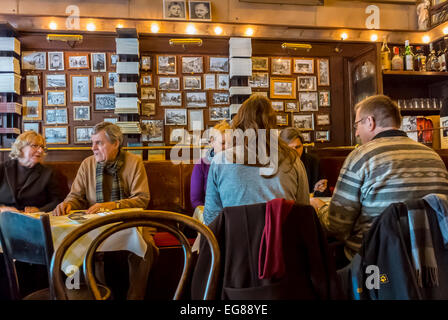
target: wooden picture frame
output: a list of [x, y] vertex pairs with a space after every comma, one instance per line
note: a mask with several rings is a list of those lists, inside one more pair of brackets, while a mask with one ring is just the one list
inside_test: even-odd
[[70, 75], [70, 81], [71, 95], [70, 93], [71, 100], [69, 101], [77, 103], [82, 102], [89, 103], [90, 101], [90, 76], [88, 75]]
[[147, 71], [151, 70], [151, 56], [147, 55], [142, 55], [141, 60], [141, 69], [145, 71]]
[[293, 114], [293, 119], [292, 126], [305, 131], [314, 130], [314, 114]]
[[283, 112], [284, 110], [284, 102], [282, 101], [271, 101], [272, 108], [277, 112]]
[[316, 76], [299, 76], [297, 77], [298, 81], [298, 91], [317, 91]]
[[22, 70], [46, 70], [46, 52], [30, 51], [22, 51], [21, 60], [22, 64], [21, 65]]
[[204, 71], [204, 60], [202, 56], [182, 56], [181, 61], [182, 69], [182, 73], [185, 74], [192, 74], [203, 73]]
[[182, 93], [180, 92], [160, 92], [159, 90], [159, 105], [162, 106], [178, 106], [178, 107], [182, 106]]
[[167, 77], [159, 76], [158, 79], [158, 90], [169, 91], [179, 91], [180, 89], [180, 78], [178, 77]]
[[273, 99], [296, 99], [296, 79], [294, 78], [283, 78], [271, 77], [270, 82], [270, 98]]
[[294, 73], [307, 74], [314, 74], [314, 59], [312, 58], [293, 58], [293, 71]]
[[248, 81], [250, 87], [255, 88], [269, 88], [269, 73], [265, 72], [253, 72]]
[[319, 106], [326, 107], [332, 106], [331, 105], [331, 100], [330, 91], [328, 90], [321, 90], [323, 91], [319, 91], [318, 96], [319, 94], [318, 98], [319, 102]]
[[117, 54], [112, 53], [108, 53], [109, 59], [109, 66], [112, 68], [116, 68], [116, 65], [118, 61], [119, 57], [119, 55]]
[[73, 120], [76, 121], [90, 121], [91, 117], [90, 116], [90, 105], [83, 105], [79, 106], [73, 106]]
[[226, 92], [211, 92], [210, 103], [212, 105], [220, 106], [229, 105], [230, 103], [230, 95], [228, 91]]
[[330, 86], [330, 74], [329, 63], [329, 59], [318, 59], [317, 67], [318, 69], [318, 86]]
[[25, 86], [24, 90], [25, 94], [42, 94], [42, 77], [41, 73], [30, 73], [25, 75]]
[[104, 86], [104, 79], [103, 75], [94, 75], [93, 78], [94, 76], [93, 87], [96, 88], [103, 88]]
[[230, 107], [210, 107], [209, 110], [209, 120], [212, 121], [230, 120]]
[[326, 126], [331, 125], [330, 114], [328, 113], [324, 114], [317, 114], [316, 117], [316, 125], [321, 126]]
[[209, 72], [224, 73], [228, 73], [229, 71], [229, 58], [227, 57], [209, 57]]
[[64, 90], [46, 90], [45, 94], [46, 102], [45, 106], [66, 106], [66, 91]]
[[44, 109], [44, 119], [45, 125], [53, 125], [68, 124], [68, 112], [67, 108], [48, 108]]
[[163, 18], [165, 19], [176, 20], [186, 20], [187, 18], [187, 10], [186, 1], [184, 0], [163, 0]]
[[141, 87], [140, 90], [140, 94], [141, 92], [140, 98], [143, 100], [156, 100], [156, 88], [152, 87]]
[[141, 120], [142, 130], [142, 141], [147, 142], [163, 142], [164, 140], [164, 124], [163, 120]]
[[277, 114], [276, 117], [276, 124], [279, 126], [288, 126], [288, 114]]
[[166, 108], [165, 111], [165, 125], [176, 126], [186, 126], [187, 124], [187, 109], [183, 109], [177, 108], [179, 109], [174, 109]]
[[196, 21], [211, 21], [212, 19], [211, 1], [189, 1], [189, 20]]
[[177, 60], [175, 55], [158, 55], [157, 58], [157, 74], [160, 74], [173, 75], [177, 74]]
[[22, 113], [22, 120], [25, 121], [31, 121], [42, 120], [42, 97], [31, 97], [23, 96], [22, 99], [22, 104], [23, 108]]
[[95, 103], [94, 110], [97, 111], [106, 111], [115, 110], [115, 94], [113, 93], [95, 93]]
[[269, 58], [267, 57], [252, 57], [252, 70], [261, 71], [268, 71], [269, 69]]
[[94, 72], [106, 72], [107, 68], [106, 67], [106, 53], [102, 52], [92, 52], [91, 55], [91, 71]]
[[48, 52], [48, 70], [51, 71], [60, 71], [64, 70], [64, 52]]
[[68, 144], [69, 142], [69, 137], [68, 126], [44, 126], [43, 129], [43, 135], [45, 139], [47, 145], [50, 144]]
[[216, 75], [217, 79], [216, 83], [217, 87], [217, 90], [229, 90], [230, 85], [230, 81], [229, 74], [218, 74]]
[[196, 76], [183, 76], [183, 89], [186, 90], [201, 90], [202, 86], [202, 76], [198, 75], [194, 75]]
[[291, 75], [291, 58], [277, 57], [272, 57], [271, 60], [271, 74], [274, 75]]
[[187, 144], [188, 139], [187, 134], [188, 136], [188, 131], [185, 126], [172, 126], [170, 127], [169, 128], [169, 144]]
[[207, 107], [207, 93], [204, 91], [195, 91], [191, 92], [185, 92], [185, 106], [188, 108], [203, 108]]
[[117, 72], [109, 72], [107, 73], [108, 77], [108, 87], [109, 89], [114, 88], [114, 84], [117, 82], [119, 82], [119, 76]]
[[140, 85], [143, 86], [151, 86], [153, 84], [152, 75], [153, 74], [147, 73], [143, 73], [141, 76], [140, 81]]
[[45, 88], [65, 88], [66, 86], [66, 74], [64, 73], [62, 74], [45, 74]]
[[318, 130], [316, 131], [315, 132], [315, 142], [329, 142], [330, 140], [330, 131], [328, 130]]
[[142, 116], [151, 116], [156, 115], [156, 107], [155, 102], [142, 102], [141, 105], [141, 112]]
[[305, 112], [317, 111], [319, 110], [318, 103], [318, 97], [317, 92], [301, 92], [299, 93], [300, 111]]
[[90, 65], [89, 54], [88, 52], [66, 52], [65, 57], [66, 55], [66, 66], [67, 70], [73, 70], [90, 69]]
[[74, 129], [74, 143], [77, 144], [90, 144], [91, 142], [91, 136], [93, 132], [94, 128], [93, 126], [75, 126]]
[[298, 101], [286, 101], [285, 104], [285, 112], [299, 112], [299, 105]]
[[33, 131], [37, 133], [40, 133], [40, 122], [23, 122], [23, 132], [28, 131]]

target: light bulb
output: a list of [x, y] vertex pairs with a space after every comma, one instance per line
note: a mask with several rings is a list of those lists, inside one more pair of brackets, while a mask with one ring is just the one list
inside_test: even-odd
[[214, 28], [214, 31], [216, 35], [220, 35], [223, 31], [224, 30], [220, 27], [218, 26]]
[[374, 42], [378, 40], [378, 38], [377, 34], [372, 34], [370, 38], [371, 41]]
[[55, 22], [51, 22], [49, 25], [49, 28], [52, 30], [56, 30], [57, 28], [57, 24]]
[[347, 33], [343, 33], [342, 32], [341, 37], [342, 40], [346, 40], [348, 37]]
[[430, 37], [428, 35], [424, 35], [426, 36], [423, 36], [422, 41], [425, 43], [429, 43], [430, 41]]
[[88, 24], [87, 25], [87, 30], [90, 31], [95, 31], [96, 27], [94, 23], [90, 23]]
[[251, 28], [247, 28], [245, 31], [245, 35], [250, 37], [251, 36], [254, 34], [254, 30]]
[[159, 28], [160, 29], [158, 24], [154, 23], [152, 24], [151, 25], [151, 31], [152, 33], [156, 33], [159, 32]]
[[445, 35], [448, 34], [448, 27], [447, 27], [443, 29], [443, 32]]
[[118, 28], [123, 28], [123, 25], [121, 24], [119, 24], [115, 27]]

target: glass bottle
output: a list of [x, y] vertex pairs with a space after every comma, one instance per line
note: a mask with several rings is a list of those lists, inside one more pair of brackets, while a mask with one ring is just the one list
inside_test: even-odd
[[405, 43], [404, 62], [404, 69], [407, 71], [413, 71], [414, 69], [414, 55], [413, 55], [411, 47], [409, 45], [409, 40], [406, 40]]
[[390, 50], [387, 44], [386, 36], [385, 38], [384, 36], [383, 44], [381, 50], [381, 62], [382, 70], [389, 70], [391, 69], [391, 65]]
[[426, 57], [424, 53], [423, 49], [421, 46], [417, 46], [416, 49], [416, 53], [414, 61], [414, 69], [417, 71], [426, 71]]
[[447, 71], [446, 59], [446, 55], [445, 54], [446, 48], [445, 43], [441, 41], [440, 44], [439, 49], [437, 53], [440, 66], [439, 72], [440, 71]]
[[393, 47], [394, 56], [393, 57], [391, 63], [392, 70], [403, 70], [403, 60], [399, 53], [399, 48], [397, 47]]
[[430, 43], [430, 52], [427, 61], [427, 71], [431, 71], [436, 72], [440, 70], [440, 64], [435, 52], [433, 45], [433, 43]]
[[448, 36], [444, 36], [443, 40], [444, 44], [444, 48], [443, 52], [445, 57], [445, 62], [446, 64], [445, 71], [448, 71]]

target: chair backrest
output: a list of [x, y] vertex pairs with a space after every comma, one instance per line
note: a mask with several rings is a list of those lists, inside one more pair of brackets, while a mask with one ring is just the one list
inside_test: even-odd
[[60, 272], [63, 257], [68, 248], [78, 239], [85, 234], [99, 227], [110, 225], [101, 233], [97, 237], [91, 244], [85, 256], [83, 267], [84, 276], [89, 287], [95, 299], [99, 300], [103, 299], [100, 293], [93, 273], [94, 267], [94, 254], [98, 247], [109, 237], [119, 231], [124, 229], [141, 226], [146, 227], [154, 227], [170, 233], [177, 238], [182, 246], [184, 254], [184, 267], [175, 293], [173, 299], [177, 300], [182, 298], [186, 286], [192, 274], [193, 265], [192, 260], [191, 247], [186, 237], [182, 232], [184, 226], [188, 227], [198, 232], [208, 243], [212, 259], [208, 273], [203, 273], [207, 278], [207, 286], [202, 299], [211, 300], [215, 297], [220, 265], [220, 251], [216, 238], [209, 228], [198, 221], [190, 217], [185, 215], [167, 211], [153, 210], [130, 212], [112, 214], [88, 221], [66, 236], [54, 254], [51, 264], [51, 283], [54, 287], [56, 299], [67, 300], [64, 288], [65, 283]]
[[6, 266], [6, 270], [10, 286], [11, 298], [15, 300], [20, 299], [20, 293], [18, 279], [14, 261], [15, 260], [27, 263], [43, 265], [47, 266], [48, 277], [50, 281], [50, 264], [54, 249], [53, 245], [49, 218], [48, 214], [43, 214], [38, 218], [15, 212], [4, 212], [0, 214], [0, 241]]

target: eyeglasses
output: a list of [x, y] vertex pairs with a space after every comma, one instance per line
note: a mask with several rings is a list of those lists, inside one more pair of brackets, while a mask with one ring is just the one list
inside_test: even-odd
[[48, 149], [43, 145], [32, 144], [28, 145], [33, 149], [36, 150], [40, 148], [43, 148], [41, 149], [45, 152], [47, 152]]
[[359, 123], [365, 120], [367, 118], [363, 118], [359, 120], [354, 122], [353, 127], [356, 131], [357, 130]]

